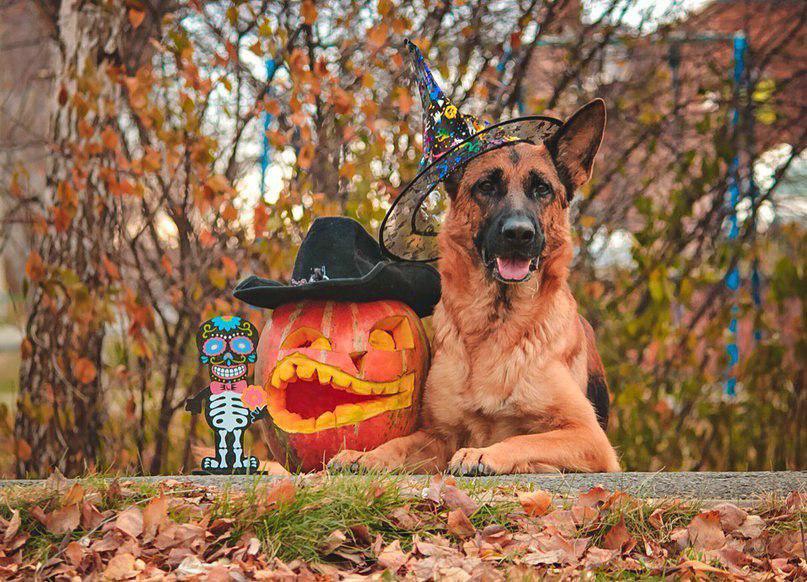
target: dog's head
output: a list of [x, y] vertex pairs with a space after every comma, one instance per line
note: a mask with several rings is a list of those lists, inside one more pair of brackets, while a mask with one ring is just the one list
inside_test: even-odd
[[452, 202], [446, 226], [449, 232], [465, 231], [463, 236], [471, 236], [464, 247], [473, 249], [481, 266], [495, 279], [503, 283], [513, 284], [527, 281], [535, 270], [541, 268], [543, 260], [569, 244], [568, 206], [576, 190], [590, 178], [594, 158], [602, 140], [606, 117], [604, 102], [598, 98], [574, 113], [547, 144], [518, 143], [490, 151], [472, 160], [463, 168], [455, 171], [444, 183]]

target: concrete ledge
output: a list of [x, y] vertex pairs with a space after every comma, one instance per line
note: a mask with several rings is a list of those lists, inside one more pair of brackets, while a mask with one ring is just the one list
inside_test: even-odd
[[[643, 498], [679, 498], [709, 500], [750, 501], [772, 495], [785, 496], [792, 491], [807, 492], [807, 471], [783, 472], [682, 472], [587, 474], [517, 475], [494, 477], [458, 478], [460, 482], [476, 482], [482, 484], [519, 485], [529, 485], [559, 494], [575, 494], [599, 484], [609, 490], [619, 490]], [[120, 479], [153, 483], [171, 479], [203, 486], [246, 488], [259, 482], [275, 480], [281, 478], [273, 476], [190, 476], [124, 477]], [[43, 480], [0, 480], [0, 487], [43, 485]], [[428, 476], [411, 476], [412, 481], [426, 483]], [[306, 476], [299, 476], [303, 481]]]

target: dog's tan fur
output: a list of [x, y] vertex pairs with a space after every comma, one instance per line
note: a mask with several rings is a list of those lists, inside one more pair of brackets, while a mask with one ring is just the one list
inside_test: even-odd
[[[515, 473], [556, 471], [619, 471], [617, 456], [599, 423], [586, 391], [590, 374], [603, 372], [588, 324], [580, 317], [567, 280], [573, 253], [567, 195], [568, 190], [579, 187], [590, 176], [591, 162], [576, 164], [575, 158], [593, 157], [602, 135], [596, 141], [593, 152], [584, 150], [593, 139], [590, 120], [582, 119], [560, 140], [552, 154], [546, 146], [521, 143], [491, 151], [469, 162], [454, 194], [449, 212], [439, 237], [442, 298], [434, 313], [434, 356], [424, 393], [422, 429], [412, 435], [391, 441], [370, 452], [343, 451], [332, 462], [336, 467], [356, 463], [364, 467], [440, 471], [447, 469], [463, 473]], [[471, 185], [490, 168], [503, 169], [510, 183], [517, 183], [529, 172], [539, 172], [558, 194], [541, 209], [540, 218], [546, 240], [539, 267], [529, 281], [508, 286], [490, 279], [474, 247], [473, 238], [484, 218], [482, 208], [472, 200]]]

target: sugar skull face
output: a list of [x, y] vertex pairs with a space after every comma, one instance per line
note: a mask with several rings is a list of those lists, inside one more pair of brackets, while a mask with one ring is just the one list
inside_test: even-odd
[[217, 316], [205, 322], [201, 325], [197, 334], [197, 346], [199, 350], [201, 362], [209, 366], [211, 378], [216, 381], [223, 382], [232, 382], [242, 380], [248, 374], [248, 364], [255, 362], [258, 337], [258, 330], [252, 323], [237, 316]]

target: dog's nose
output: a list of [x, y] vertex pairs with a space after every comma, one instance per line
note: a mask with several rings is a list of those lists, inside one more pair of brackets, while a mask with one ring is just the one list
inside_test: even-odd
[[524, 217], [518, 216], [506, 218], [502, 226], [502, 235], [510, 242], [514, 244], [523, 245], [529, 244], [534, 240], [536, 232], [534, 227], [531, 221]]

